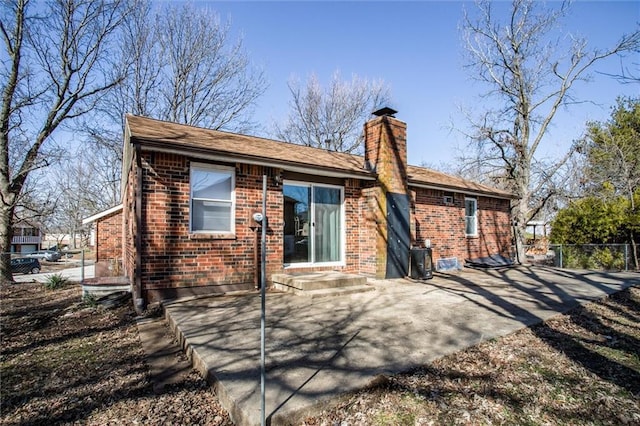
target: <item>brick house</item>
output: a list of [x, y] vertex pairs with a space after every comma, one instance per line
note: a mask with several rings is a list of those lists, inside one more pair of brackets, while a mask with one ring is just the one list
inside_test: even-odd
[[95, 222], [95, 226], [92, 232], [91, 238], [94, 248], [96, 261], [95, 266], [95, 276], [100, 277], [118, 275], [122, 270], [122, 241], [123, 235], [122, 214], [123, 206], [120, 204], [90, 217], [83, 219], [83, 226]]
[[392, 116], [396, 112], [387, 108], [376, 112], [376, 116], [365, 124], [365, 156], [357, 156], [244, 135], [205, 129], [128, 115], [125, 126], [121, 209], [112, 211], [104, 227], [122, 228], [122, 239], [112, 238], [99, 244], [115, 244], [110, 248], [99, 248], [97, 253], [121, 253], [123, 272], [132, 284], [137, 301], [142, 303], [194, 294], [222, 292], [254, 288], [259, 272], [257, 261], [258, 227], [251, 214], [261, 210], [263, 174], [268, 176], [266, 277], [268, 281], [273, 274], [318, 271], [338, 271], [387, 278], [407, 276], [410, 247], [421, 247], [429, 240], [435, 262], [443, 268], [447, 260], [459, 265], [464, 259], [499, 254], [509, 256], [511, 243], [510, 200], [514, 197], [509, 193], [428, 169], [407, 165], [406, 124]]

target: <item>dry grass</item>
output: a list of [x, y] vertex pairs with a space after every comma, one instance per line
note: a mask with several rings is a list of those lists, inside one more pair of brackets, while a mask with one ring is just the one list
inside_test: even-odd
[[111, 310], [81, 304], [81, 287], [75, 285], [52, 291], [46, 290], [41, 284], [2, 284], [0, 312], [1, 333], [0, 366], [0, 423], [8, 425], [59, 424], [87, 424], [92, 425], [127, 424], [161, 425], [168, 424], [195, 424], [218, 425], [230, 424], [228, 415], [221, 407], [207, 384], [194, 371], [182, 382], [168, 387], [160, 394], [154, 393], [131, 306], [125, 306]]

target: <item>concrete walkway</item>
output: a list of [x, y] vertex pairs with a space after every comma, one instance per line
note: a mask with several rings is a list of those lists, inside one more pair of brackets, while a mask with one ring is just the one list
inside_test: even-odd
[[[589, 301], [640, 283], [640, 275], [636, 273], [605, 273], [589, 271], [571, 271], [537, 267], [521, 267], [500, 271], [481, 271], [467, 270], [455, 275], [438, 275], [432, 280], [421, 282], [406, 280], [368, 280], [377, 290], [348, 296], [319, 298], [273, 293], [267, 293], [267, 352], [266, 413], [273, 424], [294, 424], [340, 394], [366, 386], [379, 375], [402, 372], [491, 338], [508, 334]], [[221, 401], [237, 424], [255, 425], [260, 423], [260, 296], [256, 295], [213, 297], [174, 302], [165, 306], [170, 325], [176, 328], [199, 370], [213, 381]]]

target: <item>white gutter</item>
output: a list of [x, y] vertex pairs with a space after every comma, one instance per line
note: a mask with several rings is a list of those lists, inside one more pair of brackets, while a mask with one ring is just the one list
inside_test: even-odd
[[92, 216], [86, 218], [82, 220], [82, 224], [84, 225], [90, 223], [91, 223], [101, 218], [109, 215], [123, 209], [123, 206], [124, 205], [120, 204], [113, 207], [96, 214]]

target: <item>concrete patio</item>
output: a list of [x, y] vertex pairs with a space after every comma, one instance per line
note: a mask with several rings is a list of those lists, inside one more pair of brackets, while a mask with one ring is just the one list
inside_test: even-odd
[[[398, 373], [491, 338], [508, 334], [589, 301], [640, 283], [640, 275], [636, 273], [607, 273], [591, 271], [572, 271], [539, 267], [520, 267], [504, 270], [466, 270], [458, 274], [438, 275], [431, 280], [420, 282], [408, 280], [368, 280], [375, 290], [356, 294], [316, 298], [272, 292], [267, 293], [266, 366], [266, 413], [271, 424], [293, 424], [327, 404], [340, 394], [367, 386], [379, 375]], [[211, 297], [172, 302], [166, 305], [166, 315], [199, 370], [213, 382], [218, 396], [237, 424], [246, 425], [260, 424], [260, 294]]]

